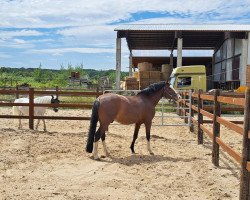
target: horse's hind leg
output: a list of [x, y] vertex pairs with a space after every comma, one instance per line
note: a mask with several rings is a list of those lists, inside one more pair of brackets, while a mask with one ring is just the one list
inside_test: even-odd
[[95, 134], [94, 145], [93, 152], [93, 156], [95, 160], [99, 160], [98, 151], [98, 143], [102, 135], [105, 134], [105, 130], [102, 129], [104, 128], [99, 127], [99, 128]]
[[[19, 118], [19, 122], [18, 129], [22, 129], [21, 118]], [[21, 112], [19, 115], [22, 116]]]
[[151, 149], [150, 144], [150, 133], [152, 122], [147, 122], [149, 123], [145, 123], [146, 134], [147, 142], [147, 148], [150, 154], [153, 155], [154, 155], [154, 154]]
[[35, 130], [38, 130], [39, 122], [40, 124], [40, 119], [38, 119]]
[[134, 145], [136, 140], [138, 136], [138, 134], [141, 124], [135, 124], [135, 128], [132, 142], [130, 147], [133, 154], [135, 153], [134, 149]]
[[107, 147], [105, 141], [105, 135], [106, 137], [105, 131], [101, 136], [101, 138], [103, 146], [104, 152], [106, 157], [109, 157], [110, 155], [107, 150]]

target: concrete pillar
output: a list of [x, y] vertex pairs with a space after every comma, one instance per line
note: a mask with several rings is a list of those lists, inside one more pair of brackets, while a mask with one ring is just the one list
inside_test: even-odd
[[116, 89], [119, 90], [120, 88], [120, 81], [121, 77], [120, 79], [121, 71], [121, 38], [116, 38]]
[[178, 38], [177, 43], [177, 67], [182, 66], [182, 53], [183, 39], [182, 38]]
[[133, 65], [132, 60], [133, 54], [132, 56], [132, 51], [130, 51], [129, 60], [129, 76], [132, 76], [132, 69]]
[[249, 49], [248, 45], [249, 41], [248, 39], [242, 39], [242, 50], [240, 64], [239, 75], [240, 81], [240, 85], [246, 85], [246, 72], [247, 68], [246, 68], [247, 66], [249, 54], [248, 47]]

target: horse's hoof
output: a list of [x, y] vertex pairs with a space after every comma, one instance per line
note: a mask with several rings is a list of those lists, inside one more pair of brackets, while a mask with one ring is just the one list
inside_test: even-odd
[[150, 152], [150, 155], [154, 155], [154, 153], [152, 152]]
[[101, 158], [106, 158], [107, 156], [102, 155]]
[[96, 161], [100, 161], [102, 160], [98, 157], [93, 159]]

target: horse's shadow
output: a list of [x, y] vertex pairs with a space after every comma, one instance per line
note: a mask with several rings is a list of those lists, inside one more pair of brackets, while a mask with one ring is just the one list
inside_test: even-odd
[[177, 158], [160, 155], [148, 155], [132, 154], [132, 155], [125, 157], [109, 157], [109, 159], [101, 159], [102, 162], [114, 163], [118, 163], [123, 165], [130, 166], [144, 164], [149, 164], [156, 163], [164, 161], [175, 162], [190, 162], [194, 160], [195, 159], [200, 159], [196, 157], [194, 158], [183, 158], [175, 157]]

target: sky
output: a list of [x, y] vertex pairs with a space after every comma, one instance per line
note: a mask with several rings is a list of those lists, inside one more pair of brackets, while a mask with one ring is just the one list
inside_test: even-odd
[[[83, 64], [84, 68], [100, 70], [115, 69], [115, 46], [116, 32], [113, 30], [120, 25], [125, 24], [171, 24], [175, 23], [188, 24], [218, 24], [222, 23], [239, 24], [250, 24], [250, 0], [163, 0], [93, 0], [89, 1], [85, 0], [0, 0], [0, 66], [32, 68], [37, 67], [41, 64], [43, 68], [58, 69], [62, 66], [75, 65]], [[122, 71], [128, 71], [128, 60], [129, 52], [127, 46], [126, 41], [122, 39]], [[166, 50], [164, 51], [135, 51], [134, 55], [140, 56], [159, 55], [167, 55], [170, 53]], [[201, 51], [199, 52], [183, 52], [184, 56], [193, 54], [198, 55], [211, 55], [211, 51]]]

